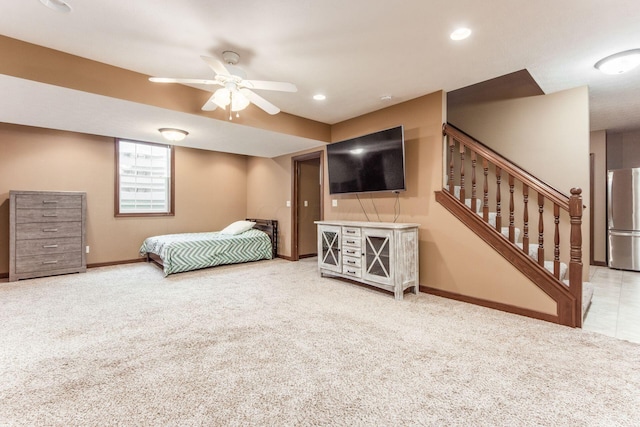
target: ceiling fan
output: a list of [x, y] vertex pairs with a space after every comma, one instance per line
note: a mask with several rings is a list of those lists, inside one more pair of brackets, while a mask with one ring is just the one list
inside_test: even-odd
[[186, 84], [215, 85], [220, 86], [203, 106], [201, 110], [211, 111], [219, 107], [225, 109], [229, 107], [229, 119], [232, 120], [231, 113], [240, 111], [247, 107], [251, 102], [266, 112], [273, 115], [280, 112], [279, 108], [256, 93], [251, 89], [291, 92], [297, 92], [297, 87], [292, 83], [256, 80], [247, 80], [245, 71], [236, 66], [240, 58], [236, 52], [230, 51], [223, 51], [222, 56], [225, 63], [210, 57], [200, 56], [215, 73], [214, 79], [197, 79], [150, 77], [149, 81], [160, 83], [179, 83]]

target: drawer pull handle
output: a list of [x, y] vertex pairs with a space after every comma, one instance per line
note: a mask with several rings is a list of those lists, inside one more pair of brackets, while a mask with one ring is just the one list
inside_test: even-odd
[[52, 261], [43, 261], [43, 264], [57, 264], [58, 261], [56, 260]]
[[355, 261], [349, 260], [345, 261], [350, 264], [355, 264]]
[[350, 244], [355, 244], [355, 241], [349, 240], [346, 242]]
[[43, 217], [57, 217], [57, 214], [43, 214]]
[[352, 270], [347, 270], [347, 272], [351, 274], [355, 274], [356, 272]]
[[59, 202], [57, 201], [43, 200], [43, 204], [56, 204]]
[[355, 254], [355, 251], [351, 250], [347, 250], [346, 253], [349, 254]]
[[356, 232], [353, 230], [347, 230], [346, 233], [353, 234]]
[[52, 228], [48, 229], [43, 229], [43, 232], [56, 232], [59, 230], [56, 228]]
[[50, 245], [43, 245], [43, 248], [58, 248], [58, 245], [57, 244], [54, 244]]

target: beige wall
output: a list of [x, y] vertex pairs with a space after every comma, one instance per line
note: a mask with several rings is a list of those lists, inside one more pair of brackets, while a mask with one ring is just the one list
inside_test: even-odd
[[137, 259], [140, 245], [146, 236], [157, 234], [221, 229], [229, 223], [245, 217], [247, 194], [247, 159], [243, 156], [177, 147], [175, 151], [176, 216], [172, 217], [138, 218], [114, 218], [114, 142], [111, 138], [13, 125], [0, 124], [0, 220], [0, 273], [8, 273], [9, 219], [8, 195], [10, 190], [87, 191], [87, 243], [91, 249], [87, 257], [88, 264], [92, 264]]
[[[407, 191], [400, 194], [400, 215], [397, 222], [420, 223], [420, 281], [421, 285], [469, 296], [535, 310], [556, 315], [555, 303], [498, 254], [488, 248], [486, 244], [435, 201], [434, 192], [442, 188], [442, 126], [444, 111], [444, 97], [442, 91], [414, 100], [337, 124], [332, 127], [332, 141], [338, 141], [401, 124], [405, 126]], [[249, 159], [248, 166], [249, 195], [248, 206], [249, 214], [277, 215], [285, 234], [280, 244], [281, 255], [290, 255], [290, 211], [284, 206], [291, 193], [291, 175], [289, 170], [292, 156], [284, 156], [276, 159]], [[329, 196], [325, 163], [324, 219], [367, 220], [355, 195]], [[373, 207], [374, 202], [381, 221], [393, 221], [395, 198], [391, 193], [360, 197], [371, 220], [379, 220]], [[338, 200], [338, 207], [332, 207], [331, 199]]]
[[630, 131], [619, 133], [607, 133], [606, 139], [607, 151], [607, 169], [615, 169], [640, 168], [640, 131]]
[[607, 235], [606, 212], [606, 174], [607, 170], [606, 165], [606, 131], [596, 131], [590, 133], [590, 152], [593, 156], [593, 201], [590, 203], [593, 207], [593, 233], [592, 237], [593, 243], [593, 262], [606, 263], [606, 241]]
[[623, 161], [624, 163], [623, 156], [624, 155], [623, 148], [623, 134], [619, 133], [607, 133], [606, 138], [606, 162], [607, 170], [620, 169], [624, 168]]
[[[589, 120], [588, 87], [581, 87], [546, 95], [461, 106], [448, 110], [448, 121], [553, 187], [569, 196], [571, 187], [582, 188], [583, 204], [587, 206], [584, 212], [582, 232], [583, 244], [583, 266], [589, 266], [590, 229], [589, 206]], [[552, 218], [547, 218], [544, 223], [552, 225]], [[588, 268], [584, 268], [584, 277], [588, 278]], [[564, 234], [568, 236], [568, 230], [563, 230]]]

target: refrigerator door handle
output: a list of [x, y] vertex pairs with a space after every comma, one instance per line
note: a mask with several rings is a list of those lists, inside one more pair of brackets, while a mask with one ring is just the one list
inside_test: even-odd
[[640, 231], [619, 231], [609, 230], [609, 234], [612, 236], [616, 236], [635, 237], [640, 237]]

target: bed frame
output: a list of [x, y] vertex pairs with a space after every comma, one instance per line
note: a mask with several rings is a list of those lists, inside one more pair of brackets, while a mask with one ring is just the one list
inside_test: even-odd
[[[265, 232], [269, 237], [271, 241], [272, 249], [272, 258], [277, 258], [278, 240], [278, 220], [252, 219], [248, 218], [245, 220], [254, 222], [257, 224], [252, 228]], [[164, 266], [161, 258], [157, 255], [147, 252], [146, 255], [146, 260], [148, 263], [152, 263], [158, 266], [163, 270]]]

